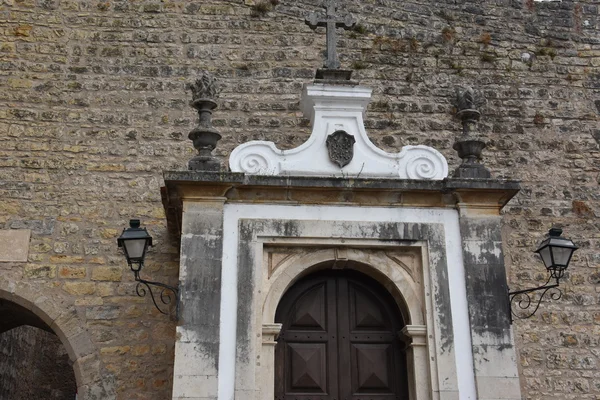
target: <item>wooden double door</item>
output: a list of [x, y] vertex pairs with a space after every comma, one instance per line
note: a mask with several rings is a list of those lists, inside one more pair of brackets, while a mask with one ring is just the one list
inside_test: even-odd
[[284, 324], [275, 350], [275, 399], [280, 400], [355, 400], [408, 399], [406, 360], [403, 343], [398, 339], [398, 333], [405, 324], [390, 293], [378, 283], [365, 275], [351, 271], [338, 271], [332, 270], [311, 275], [299, 281], [286, 292], [281, 301], [276, 314], [276, 322]]

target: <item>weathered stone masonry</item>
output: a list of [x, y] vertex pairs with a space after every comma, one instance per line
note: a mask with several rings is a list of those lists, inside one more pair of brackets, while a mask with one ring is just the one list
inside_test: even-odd
[[[252, 5], [260, 0], [146, 1], [0, 0], [0, 199], [0, 229], [31, 229], [28, 262], [0, 263], [0, 293], [8, 293], [16, 281], [23, 297], [43, 293], [57, 303], [56, 309], [77, 315], [78, 326], [91, 337], [85, 352], [100, 375], [114, 378], [114, 386], [105, 390], [117, 398], [170, 399], [175, 323], [158, 314], [145, 299], [139, 299], [114, 241], [131, 216], [140, 217], [158, 243], [149, 256], [145, 270], [155, 280], [177, 283], [179, 266], [177, 240], [168, 234], [160, 197], [163, 170], [183, 169], [195, 151], [186, 137], [197, 117], [188, 106], [184, 88], [202, 68], [215, 72], [223, 84], [219, 111], [213, 121], [223, 137], [216, 152], [225, 157], [236, 145], [251, 139], [273, 140], [282, 148], [297, 147], [308, 135], [307, 123], [299, 111], [299, 92], [322, 62], [322, 38], [301, 23], [306, 12], [316, 9], [316, 0], [283, 1], [264, 14]], [[600, 393], [595, 371], [598, 365], [600, 263], [597, 220], [599, 171], [600, 55], [598, 5], [593, 1], [534, 2], [530, 0], [462, 1], [349, 1], [345, 6], [359, 20], [359, 29], [342, 33], [339, 53], [343, 67], [355, 69], [354, 78], [375, 90], [365, 123], [372, 141], [390, 153], [407, 144], [430, 144], [444, 153], [453, 171], [459, 163], [451, 146], [461, 127], [452, 113], [455, 86], [470, 85], [481, 91], [485, 98], [479, 130], [489, 140], [484, 159], [495, 177], [522, 180], [522, 190], [509, 204], [500, 223], [510, 288], [533, 286], [543, 281], [542, 265], [530, 252], [551, 225], [560, 225], [580, 246], [564, 284], [565, 296], [559, 302], [545, 303], [534, 319], [514, 323], [524, 399], [595, 399]]]

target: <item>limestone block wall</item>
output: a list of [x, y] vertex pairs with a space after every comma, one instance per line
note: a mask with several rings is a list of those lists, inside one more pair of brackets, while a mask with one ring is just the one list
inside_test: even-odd
[[[183, 87], [201, 68], [215, 72], [224, 86], [214, 124], [224, 136], [216, 153], [224, 157], [237, 145], [251, 139], [275, 141], [280, 148], [296, 147], [309, 137], [308, 122], [299, 111], [300, 90], [321, 63], [325, 41], [323, 31], [314, 34], [303, 22], [304, 14], [319, 7], [316, 0], [282, 0], [272, 3], [265, 0], [98, 0], [1, 0], [0, 15], [0, 229], [32, 229], [27, 263], [0, 263], [0, 290], [19, 280], [35, 293], [44, 293], [75, 312], [98, 351], [98, 367], [105, 376], [114, 376], [116, 398], [165, 399], [170, 397], [175, 324], [155, 311], [147, 299], [139, 299], [114, 241], [131, 216], [140, 217], [158, 243], [148, 257], [147, 272], [150, 278], [175, 284], [179, 265], [177, 242], [168, 235], [160, 198], [163, 170], [183, 168], [194, 152], [186, 137], [196, 120]], [[600, 265], [598, 223], [600, 76], [600, 40], [597, 1], [537, 2], [530, 0], [363, 1], [349, 0], [344, 3], [360, 22], [355, 31], [340, 33], [341, 65], [355, 69], [355, 79], [374, 89], [374, 100], [368, 108], [366, 123], [372, 141], [386, 151], [395, 152], [404, 145], [426, 144], [440, 150], [449, 160], [451, 170], [459, 164], [452, 145], [460, 125], [453, 118], [454, 86], [471, 84], [483, 94], [481, 131], [489, 140], [485, 161], [495, 176], [522, 179], [524, 188], [505, 210], [503, 236], [510, 287], [521, 288], [543, 282], [542, 265], [531, 252], [551, 225], [560, 225], [580, 246], [564, 285], [565, 295], [560, 301], [544, 304], [535, 318], [514, 323], [525, 399], [594, 399], [600, 392], [592, 374], [600, 362], [598, 355]]]

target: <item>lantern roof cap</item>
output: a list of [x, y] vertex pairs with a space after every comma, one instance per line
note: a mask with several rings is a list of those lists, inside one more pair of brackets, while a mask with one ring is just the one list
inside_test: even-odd
[[152, 238], [149, 234], [146, 228], [140, 227], [140, 219], [132, 219], [129, 221], [130, 227], [124, 229], [121, 235], [117, 240], [118, 246], [121, 247], [123, 246], [123, 242], [127, 240], [145, 239], [149, 240], [148, 245], [152, 246]]
[[551, 228], [549, 232], [549, 237], [542, 241], [538, 248], [535, 252], [538, 253], [543, 249], [549, 246], [559, 247], [566, 248], [570, 248], [574, 250], [580, 248], [574, 244], [572, 240], [561, 236], [563, 231], [559, 228]]

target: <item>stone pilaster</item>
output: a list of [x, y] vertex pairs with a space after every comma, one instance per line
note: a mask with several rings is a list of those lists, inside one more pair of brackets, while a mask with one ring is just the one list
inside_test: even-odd
[[421, 384], [424, 382], [430, 382], [429, 365], [427, 346], [427, 327], [423, 325], [406, 325], [401, 332], [402, 336], [408, 338], [410, 342], [407, 345], [407, 360], [408, 364], [409, 378], [412, 382], [409, 386], [411, 392], [409, 394], [410, 399], [417, 399], [428, 398], [431, 387]]
[[263, 368], [257, 369], [258, 374], [256, 378], [261, 395], [261, 399], [275, 399], [275, 394], [273, 382], [275, 381], [275, 371], [274, 362], [276, 341], [282, 328], [282, 324], [278, 323], [272, 324], [262, 324], [262, 351], [261, 355]]
[[181, 300], [180, 323], [177, 328], [172, 399], [217, 399], [218, 391], [218, 372], [220, 324], [221, 278], [223, 223], [223, 211], [224, 201], [219, 198], [203, 199], [199, 198], [183, 202], [181, 248], [180, 279]]
[[520, 400], [521, 396], [516, 354], [510, 322], [507, 295], [507, 282], [503, 257], [501, 231], [501, 217], [487, 205], [459, 204], [461, 237], [466, 281], [466, 286], [473, 354], [475, 382], [478, 400], [494, 400], [501, 399]]

